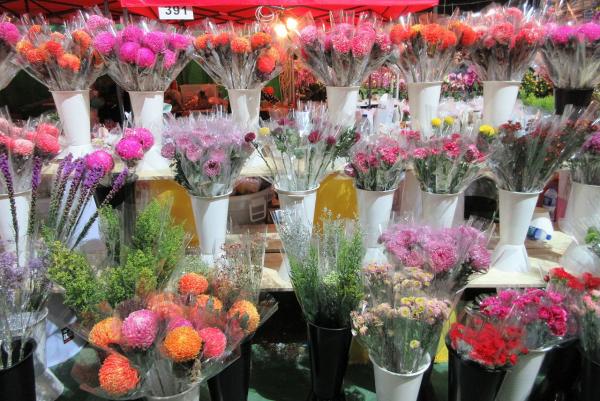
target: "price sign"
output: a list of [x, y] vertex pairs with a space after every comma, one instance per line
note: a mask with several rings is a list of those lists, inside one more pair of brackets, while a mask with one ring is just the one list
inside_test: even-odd
[[191, 6], [165, 6], [163, 7], [158, 7], [159, 19], [164, 20], [194, 20], [193, 10]]

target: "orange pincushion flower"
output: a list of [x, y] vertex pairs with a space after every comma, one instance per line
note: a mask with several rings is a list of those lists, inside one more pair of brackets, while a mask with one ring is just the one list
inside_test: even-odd
[[17, 53], [22, 54], [26, 54], [30, 49], [31, 51], [34, 47], [33, 45], [29, 40], [23, 39], [16, 43], [16, 49]]
[[58, 63], [60, 67], [64, 69], [68, 69], [74, 72], [78, 72], [80, 70], [81, 62], [80, 58], [75, 55], [69, 53], [65, 53], [58, 58]]
[[275, 69], [276, 65], [276, 59], [267, 53], [265, 53], [258, 57], [257, 62], [257, 67], [258, 71], [264, 74], [270, 74]]
[[185, 362], [196, 358], [199, 354], [202, 347], [202, 340], [199, 334], [192, 327], [184, 326], [180, 326], [170, 331], [165, 338], [163, 343], [166, 356], [176, 362]]
[[230, 40], [230, 34], [227, 32], [222, 32], [212, 37], [212, 41], [215, 46], [223, 46], [228, 44]]
[[393, 44], [399, 44], [409, 39], [411, 34], [411, 31], [404, 26], [400, 24], [399, 24], [392, 26], [390, 33], [390, 38]]
[[50, 39], [54, 41], [59, 41], [59, 42], [63, 40], [64, 39], [64, 35], [62, 33], [58, 32], [54, 32], [50, 34]]
[[179, 280], [178, 287], [180, 294], [185, 295], [198, 295], [204, 293], [208, 288], [208, 283], [207, 279], [203, 276], [197, 273], [185, 273]]
[[272, 39], [270, 35], [264, 32], [258, 32], [252, 35], [250, 40], [252, 49], [256, 49], [264, 47], [270, 44]]
[[199, 36], [195, 38], [194, 44], [195, 48], [201, 50], [205, 50], [212, 39], [212, 35], [210, 34], [204, 34]]
[[244, 300], [239, 300], [232, 305], [227, 314], [229, 319], [238, 318], [243, 329], [246, 333], [250, 333], [256, 331], [260, 322], [260, 316], [254, 304], [248, 301]]
[[53, 56], [57, 58], [61, 56], [64, 52], [64, 50], [61, 43], [54, 41], [47, 41], [43, 46], [45, 50]]
[[98, 377], [100, 386], [107, 394], [114, 396], [121, 396], [125, 395], [136, 388], [139, 382], [139, 376], [137, 370], [132, 367], [127, 359], [117, 354], [110, 354], [104, 361], [98, 372]]
[[32, 64], [40, 64], [45, 62], [48, 58], [48, 53], [42, 48], [35, 48], [28, 50], [25, 54], [25, 56], [28, 62]]
[[422, 24], [415, 24], [410, 27], [410, 36], [411, 38], [416, 36], [418, 34], [422, 32], [423, 26]]
[[38, 24], [35, 24], [30, 27], [28, 31], [28, 35], [30, 38], [34, 38], [37, 34], [41, 33], [42, 29], [42, 26]]
[[72, 35], [74, 42], [81, 46], [82, 50], [83, 51], [87, 50], [91, 44], [92, 40], [92, 39], [89, 34], [82, 30], [76, 30], [72, 32]]
[[88, 341], [93, 344], [100, 347], [106, 347], [110, 344], [119, 344], [121, 340], [121, 327], [122, 323], [120, 319], [114, 317], [110, 317], [103, 320], [94, 325], [88, 336]]
[[455, 32], [457, 37], [460, 37], [460, 44], [465, 47], [471, 46], [478, 40], [478, 35], [476, 31], [468, 25], [461, 22], [455, 22], [450, 25], [450, 29], [451, 29]]
[[441, 41], [443, 34], [444, 34], [443, 29], [440, 25], [433, 23], [431, 24], [423, 25], [420, 31], [420, 33], [425, 41], [429, 44], [434, 45]]
[[251, 47], [250, 42], [247, 38], [243, 37], [236, 37], [231, 40], [231, 41], [230, 45], [233, 52], [236, 53], [240, 54], [247, 53], [251, 51]]
[[208, 306], [209, 302], [213, 310], [218, 312], [222, 310], [223, 306], [222, 302], [217, 298], [213, 296], [205, 294], [201, 294], [196, 297], [196, 305], [203, 309], [207, 308], [207, 304]]

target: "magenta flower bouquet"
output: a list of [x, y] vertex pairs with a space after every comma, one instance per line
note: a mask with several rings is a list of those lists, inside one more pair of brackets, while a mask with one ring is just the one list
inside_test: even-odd
[[600, 290], [594, 289], [583, 295], [582, 302], [582, 311], [580, 319], [580, 335], [583, 348], [588, 358], [597, 363], [600, 361], [600, 339], [597, 334], [600, 330]]
[[0, 88], [3, 89], [10, 83], [21, 67], [15, 62], [15, 52], [14, 48], [21, 37], [18, 27], [13, 23], [7, 14], [2, 14], [0, 17]]
[[118, 126], [110, 130], [110, 131], [103, 127], [97, 128], [92, 135], [95, 146], [109, 150], [128, 168], [133, 175], [138, 164], [143, 158], [147, 151], [151, 149], [154, 144], [154, 137], [151, 131], [142, 127], [136, 127], [127, 122], [124, 129]]
[[575, 181], [582, 184], [600, 186], [600, 130], [590, 135], [581, 148], [570, 161], [572, 178]]
[[[187, 32], [176, 28], [172, 25], [162, 24], [156, 21], [141, 18], [134, 21], [126, 21], [120, 30], [112, 23], [106, 26], [98, 25], [92, 31], [94, 48], [107, 64], [108, 73], [115, 82], [125, 90], [133, 92], [141, 92], [164, 91], [191, 59], [192, 47], [192, 39]], [[92, 24], [96, 21], [94, 17]]]

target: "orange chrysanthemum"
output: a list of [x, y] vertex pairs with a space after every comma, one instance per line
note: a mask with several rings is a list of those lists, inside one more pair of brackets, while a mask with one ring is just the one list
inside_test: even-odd
[[451, 24], [450, 27], [456, 34], [457, 37], [460, 37], [460, 44], [465, 47], [471, 46], [478, 40], [478, 35], [476, 31], [468, 25], [458, 21]]
[[231, 319], [235, 318], [239, 319], [242, 329], [247, 333], [252, 333], [257, 329], [260, 322], [260, 316], [254, 304], [246, 300], [239, 300], [232, 305], [228, 312], [228, 318]]
[[433, 45], [438, 44], [441, 40], [444, 33], [442, 27], [438, 24], [433, 23], [431, 24], [427, 24], [422, 26], [420, 33], [423, 38], [428, 44]]
[[441, 32], [441, 48], [444, 49], [454, 46], [457, 44], [457, 37], [455, 33], [451, 31], [444, 29]]
[[399, 44], [409, 39], [411, 34], [411, 31], [404, 26], [400, 24], [396, 25], [395, 25], [391, 28], [390, 35], [390, 40], [395, 44]]
[[208, 280], [203, 276], [197, 273], [185, 273], [179, 280], [178, 287], [179, 293], [183, 295], [198, 295], [204, 293], [208, 288]]
[[196, 305], [205, 310], [210, 301], [210, 303], [212, 307], [212, 310], [219, 312], [222, 310], [223, 306], [222, 302], [217, 298], [213, 296], [205, 294], [201, 294], [196, 297]]
[[58, 58], [58, 63], [61, 68], [70, 70], [73, 72], [77, 72], [80, 70], [81, 62], [80, 58], [73, 54], [65, 53]]
[[30, 38], [34, 38], [37, 34], [41, 33], [42, 29], [42, 26], [38, 24], [35, 24], [30, 27], [28, 31], [28, 35]]
[[52, 40], [45, 43], [44, 42], [43, 48], [49, 53], [53, 56], [57, 58], [61, 56], [64, 52], [64, 50], [61, 43]]
[[127, 359], [117, 354], [110, 354], [104, 361], [98, 372], [98, 377], [101, 388], [111, 396], [123, 396], [135, 389], [139, 382], [139, 376], [137, 370], [132, 367]]
[[229, 44], [230, 38], [231, 35], [227, 32], [222, 32], [218, 34], [213, 36], [212, 39], [214, 46], [223, 46]]
[[258, 71], [264, 74], [270, 74], [275, 69], [276, 65], [276, 59], [267, 53], [265, 53], [258, 57], [257, 62], [257, 67]]
[[28, 62], [32, 64], [40, 64], [46, 62], [49, 54], [42, 48], [34, 48], [29, 50], [25, 53], [25, 56]]
[[119, 344], [121, 340], [121, 327], [122, 323], [120, 319], [113, 317], [109, 317], [95, 324], [89, 334], [88, 341], [93, 344], [100, 347], [106, 347], [111, 344]]
[[165, 338], [163, 343], [166, 356], [176, 362], [185, 362], [196, 358], [199, 354], [202, 347], [202, 340], [199, 334], [191, 327], [185, 326], [181, 326], [170, 331]]
[[64, 34], [63, 34], [59, 32], [52, 32], [50, 36], [50, 38], [51, 40], [60, 42], [61, 41], [64, 39]]
[[72, 36], [75, 43], [76, 43], [81, 47], [83, 52], [84, 52], [90, 47], [92, 40], [92, 39], [89, 34], [82, 30], [76, 30], [72, 32]]
[[247, 53], [251, 51], [251, 47], [250, 42], [247, 38], [243, 37], [236, 37], [231, 40], [231, 41], [230, 45], [233, 52], [239, 54]]
[[16, 43], [16, 49], [17, 53], [22, 54], [26, 54], [30, 49], [31, 51], [34, 47], [33, 45], [29, 40], [23, 39]]
[[272, 39], [270, 35], [264, 32], [258, 32], [252, 35], [250, 40], [252, 49], [258, 49], [266, 46], [270, 44]]
[[214, 35], [208, 34], [204, 34], [199, 36], [195, 38], [194, 44], [195, 48], [199, 50], [205, 50], [212, 39]]

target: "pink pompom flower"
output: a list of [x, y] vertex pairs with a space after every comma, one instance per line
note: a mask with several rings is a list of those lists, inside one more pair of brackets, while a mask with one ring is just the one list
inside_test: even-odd
[[145, 34], [142, 41], [143, 45], [151, 50], [156, 53], [159, 53], [166, 49], [167, 43], [166, 44], [167, 36], [164, 32], [156, 31], [152, 31], [154, 32], [149, 32]]
[[169, 46], [174, 50], [185, 50], [191, 45], [192, 41], [192, 40], [189, 36], [177, 33], [171, 33], [168, 38]]
[[148, 349], [154, 342], [158, 328], [158, 318], [155, 313], [146, 309], [131, 312], [128, 317], [123, 321], [121, 330], [123, 339], [126, 345], [133, 348]]
[[51, 156], [57, 155], [60, 151], [60, 145], [58, 139], [52, 135], [43, 132], [37, 134], [34, 138], [34, 142], [37, 147], [41, 152]]
[[27, 139], [18, 138], [13, 141], [12, 148], [13, 152], [18, 155], [24, 157], [30, 156], [33, 152], [35, 146], [33, 142]]
[[116, 42], [116, 38], [112, 33], [108, 32], [102, 32], [94, 37], [93, 44], [94, 48], [102, 55], [107, 55], [112, 52], [115, 46]]
[[20, 34], [18, 28], [11, 22], [6, 21], [1, 23], [0, 24], [0, 39], [1, 39], [12, 45], [14, 45], [18, 42], [20, 38]]
[[104, 174], [110, 173], [114, 167], [114, 162], [112, 157], [109, 153], [104, 150], [96, 150], [86, 156], [86, 164], [87, 168], [91, 169], [98, 168], [98, 167], [102, 168]]
[[206, 358], [217, 358], [221, 356], [225, 350], [227, 344], [227, 340], [225, 335], [220, 329], [212, 327], [209, 327], [202, 329], [198, 332], [203, 341], [203, 353]]
[[167, 326], [167, 332], [169, 332], [174, 329], [180, 327], [193, 327], [192, 323], [186, 319], [182, 317], [177, 316], [177, 317], [172, 318], [169, 322]]
[[137, 52], [136, 59], [136, 64], [140, 67], [145, 68], [149, 68], [153, 66], [156, 60], [156, 54], [150, 49], [146, 47], [140, 47]]
[[120, 46], [119, 51], [119, 56], [121, 60], [125, 62], [132, 63], [136, 62], [137, 55], [140, 48], [139, 44], [135, 42], [125, 42]]
[[45, 134], [50, 135], [56, 138], [58, 138], [60, 133], [60, 131], [55, 125], [48, 123], [40, 123], [36, 128], [36, 132], [39, 134]]
[[91, 15], [88, 19], [86, 23], [88, 29], [92, 31], [109, 26], [112, 22], [113, 21], [105, 17], [98, 15]]
[[135, 42], [140, 43], [144, 35], [144, 34], [143, 30], [139, 27], [135, 25], [127, 25], [122, 31], [122, 37], [124, 41], [129, 42]]
[[174, 66], [177, 60], [177, 54], [174, 52], [170, 50], [166, 49], [163, 53], [163, 64], [164, 68], [168, 70]]
[[135, 128], [128, 128], [124, 130], [124, 138], [133, 138], [141, 144], [144, 151], [148, 151], [154, 144], [154, 137], [151, 131], [145, 128], [141, 127]]
[[115, 151], [119, 157], [125, 161], [133, 161], [140, 160], [144, 157], [144, 152], [142, 146], [140, 142], [133, 138], [123, 138], [117, 143], [115, 147]]
[[203, 171], [206, 176], [210, 178], [213, 178], [218, 176], [221, 172], [221, 165], [218, 161], [214, 160], [208, 160], [204, 163], [203, 167]]

